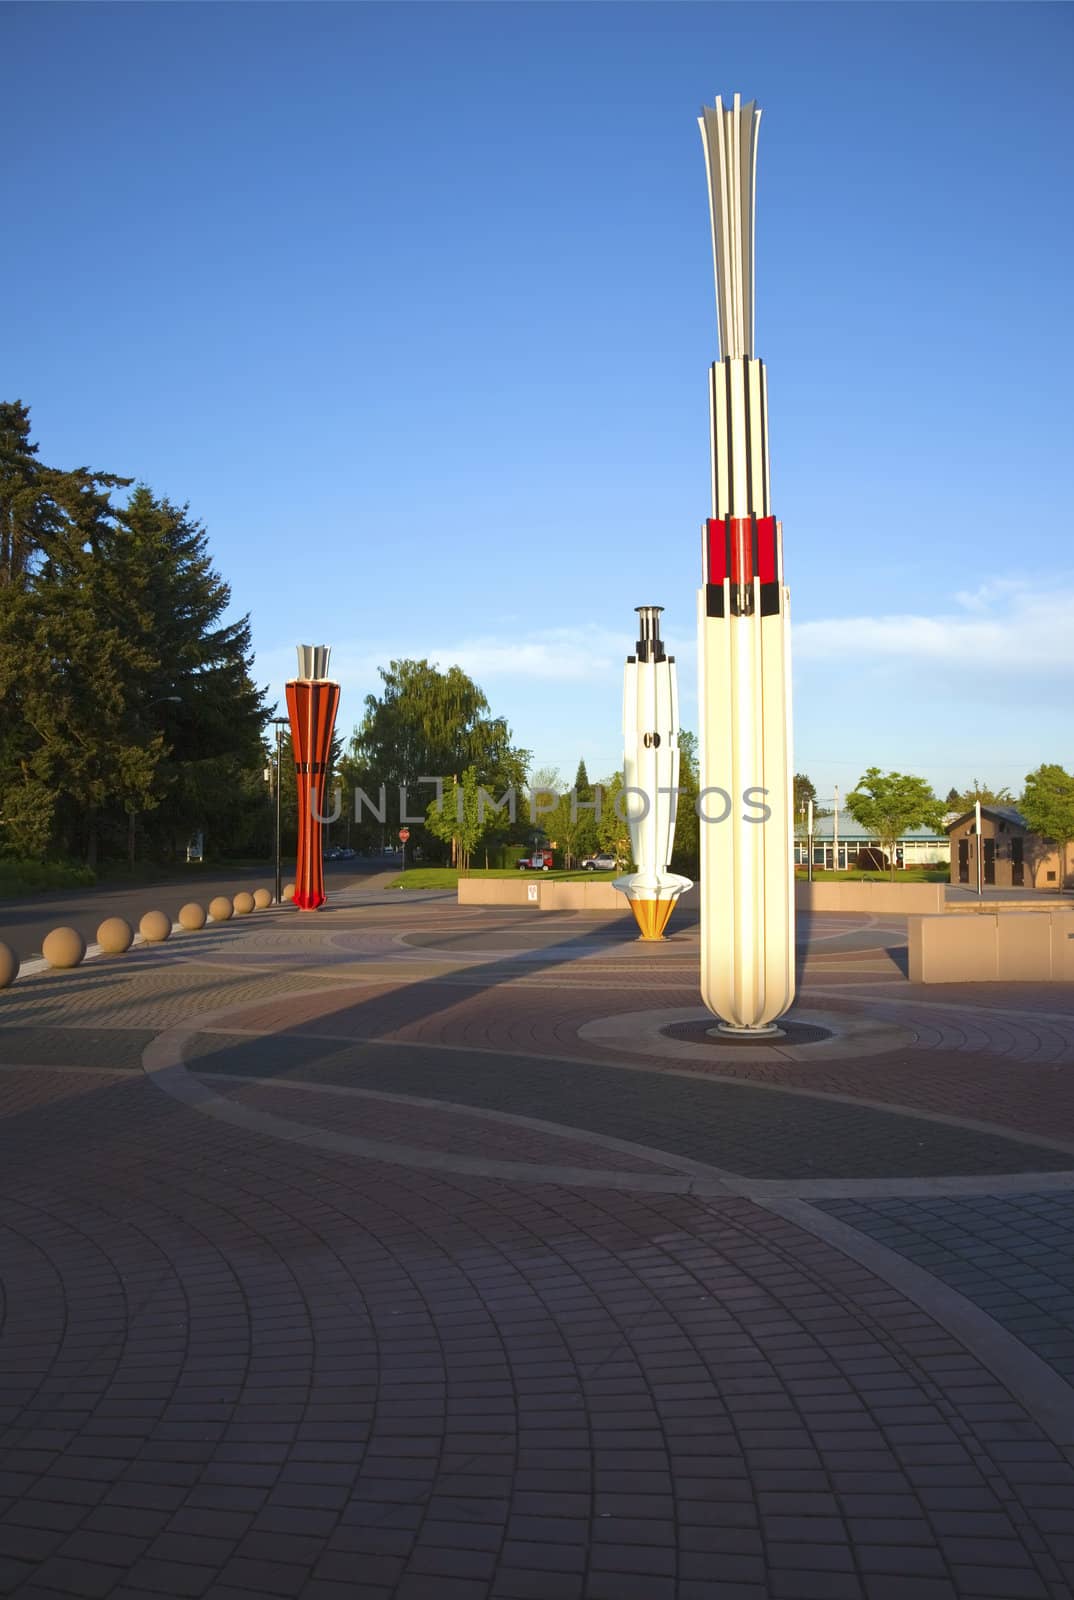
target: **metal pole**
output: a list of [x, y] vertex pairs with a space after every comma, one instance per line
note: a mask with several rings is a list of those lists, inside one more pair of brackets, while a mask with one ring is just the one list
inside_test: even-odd
[[282, 723], [277, 720], [275, 724], [276, 730], [276, 785], [275, 808], [275, 904], [280, 905], [282, 893], [281, 846], [281, 803], [282, 781]]
[[982, 825], [981, 810], [981, 803], [978, 798], [975, 802], [975, 822], [977, 870], [977, 890], [979, 898], [983, 896], [983, 869], [981, 829]]
[[839, 789], [836, 784], [834, 795], [833, 830], [833, 869], [839, 870]]
[[811, 883], [813, 879], [813, 855], [814, 815], [814, 804], [811, 797], [807, 802], [807, 881]]

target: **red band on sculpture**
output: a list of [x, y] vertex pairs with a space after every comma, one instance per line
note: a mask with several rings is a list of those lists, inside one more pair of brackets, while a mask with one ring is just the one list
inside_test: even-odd
[[777, 548], [775, 518], [770, 516], [757, 519], [758, 563], [758, 577], [762, 583], [778, 582]]
[[707, 572], [706, 581], [711, 584], [722, 584], [727, 574], [726, 528], [723, 519], [707, 519]]

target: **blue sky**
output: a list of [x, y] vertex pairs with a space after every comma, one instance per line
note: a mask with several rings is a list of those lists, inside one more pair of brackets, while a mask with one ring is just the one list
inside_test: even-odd
[[826, 796], [872, 764], [923, 773], [942, 789], [978, 777], [1015, 786], [1042, 759], [1074, 764], [1070, 404], [1074, 11], [1053, 5], [103, 5], [4, 6], [6, 162], [2, 394], [29, 402], [45, 460], [128, 472], [194, 509], [240, 609], [252, 612], [259, 678], [282, 690], [298, 640], [332, 642], [348, 729], [382, 661], [417, 654], [470, 669], [539, 764], [607, 773], [619, 762], [620, 679], [637, 603], [660, 603], [680, 661], [684, 724], [696, 724], [694, 609], [708, 491], [707, 366], [717, 352], [705, 177], [696, 117], [703, 102], [738, 91], [759, 101], [757, 348], [768, 364], [774, 510], [782, 517], [795, 625], [795, 759]]

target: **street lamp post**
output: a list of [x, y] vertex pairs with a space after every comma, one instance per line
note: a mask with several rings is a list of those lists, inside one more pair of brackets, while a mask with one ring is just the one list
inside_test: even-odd
[[812, 884], [813, 878], [814, 825], [814, 801], [810, 797], [807, 801], [807, 822], [806, 826], [807, 838], [807, 881]]
[[281, 802], [282, 780], [282, 729], [290, 723], [288, 718], [271, 718], [276, 731], [276, 774], [274, 855], [275, 865], [275, 904], [281, 904], [282, 888], [281, 851]]

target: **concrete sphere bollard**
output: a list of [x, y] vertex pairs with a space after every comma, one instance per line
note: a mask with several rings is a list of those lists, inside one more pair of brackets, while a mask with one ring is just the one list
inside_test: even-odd
[[233, 910], [231, 900], [225, 896], [218, 896], [211, 901], [209, 907], [209, 915], [212, 921], [219, 922], [230, 920]]
[[282, 891], [282, 900], [284, 903], [293, 902], [296, 891], [296, 886], [293, 882], [285, 885]]
[[241, 891], [233, 897], [233, 910], [236, 915], [247, 915], [253, 912], [255, 905], [254, 896], [246, 891]]
[[206, 914], [201, 905], [195, 902], [183, 904], [178, 914], [178, 921], [184, 930], [197, 931], [204, 927], [206, 920]]
[[265, 909], [271, 906], [273, 897], [270, 891], [264, 888], [258, 888], [254, 893], [253, 898], [256, 909]]
[[42, 955], [49, 965], [58, 969], [68, 969], [76, 967], [84, 958], [86, 946], [81, 934], [69, 927], [60, 927], [47, 934], [42, 946]]
[[105, 954], [114, 955], [125, 953], [130, 947], [133, 941], [134, 933], [129, 923], [123, 918], [117, 916], [105, 919], [97, 929], [96, 940]]
[[0, 940], [0, 989], [10, 986], [14, 981], [19, 969], [19, 961], [13, 949], [4, 942]]
[[170, 936], [172, 929], [171, 920], [163, 913], [158, 910], [153, 910], [143, 915], [139, 925], [139, 930], [145, 943], [157, 943], [166, 941]]

